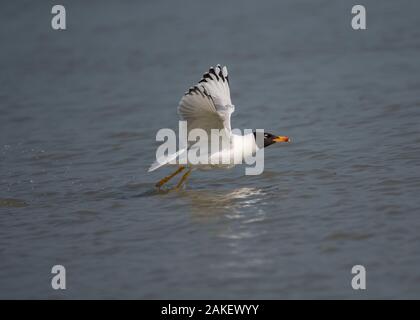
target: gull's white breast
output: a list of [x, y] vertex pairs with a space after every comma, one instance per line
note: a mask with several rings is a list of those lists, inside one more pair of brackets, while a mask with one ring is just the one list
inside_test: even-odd
[[253, 133], [245, 135], [239, 135], [233, 134], [231, 135], [230, 148], [224, 149], [210, 154], [208, 160], [208, 164], [193, 164], [189, 163], [192, 167], [204, 170], [217, 168], [224, 169], [228, 169], [233, 167], [238, 164], [243, 164], [245, 160], [253, 155], [258, 150]]

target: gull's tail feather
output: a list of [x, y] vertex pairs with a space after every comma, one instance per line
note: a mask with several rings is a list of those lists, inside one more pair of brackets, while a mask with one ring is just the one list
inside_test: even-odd
[[167, 164], [176, 159], [186, 151], [186, 149], [182, 149], [178, 151], [177, 152], [167, 156], [163, 156], [159, 158], [149, 167], [148, 172], [151, 172]]

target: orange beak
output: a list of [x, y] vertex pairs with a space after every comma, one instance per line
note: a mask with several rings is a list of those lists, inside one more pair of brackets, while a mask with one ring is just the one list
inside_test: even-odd
[[273, 141], [278, 142], [290, 142], [290, 140], [288, 136], [278, 136], [274, 138]]

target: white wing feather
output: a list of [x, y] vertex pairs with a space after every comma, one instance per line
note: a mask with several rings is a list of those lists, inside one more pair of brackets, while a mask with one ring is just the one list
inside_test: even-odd
[[228, 134], [230, 134], [231, 128], [230, 120], [231, 114], [235, 111], [231, 101], [227, 67], [221, 67], [217, 64], [216, 68], [211, 68], [195, 86], [190, 88], [181, 99], [178, 108], [178, 113], [181, 119], [187, 121], [188, 131], [197, 128], [205, 129], [209, 134], [211, 129], [226, 129]]

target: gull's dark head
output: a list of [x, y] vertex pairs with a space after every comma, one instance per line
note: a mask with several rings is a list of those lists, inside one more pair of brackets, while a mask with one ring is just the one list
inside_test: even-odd
[[[290, 142], [290, 140], [288, 136], [280, 136], [274, 135], [270, 133], [264, 133], [264, 147], [266, 147], [275, 143], [286, 142]], [[257, 141], [257, 132], [254, 131], [253, 133], [256, 141]]]

